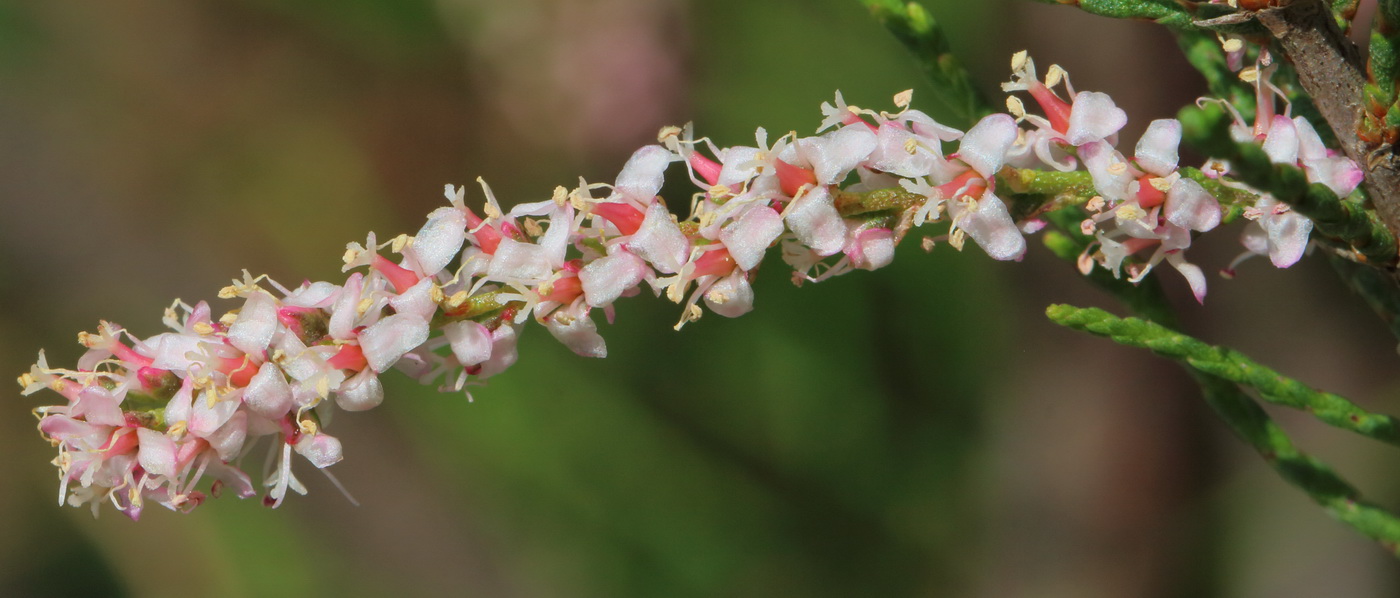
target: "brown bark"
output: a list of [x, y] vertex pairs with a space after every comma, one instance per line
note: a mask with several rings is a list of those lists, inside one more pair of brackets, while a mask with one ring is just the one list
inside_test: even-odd
[[1373, 148], [1356, 135], [1362, 114], [1361, 101], [1365, 76], [1357, 47], [1341, 33], [1329, 9], [1322, 0], [1294, 0], [1281, 6], [1257, 11], [1256, 17], [1275, 37], [1294, 66], [1301, 82], [1334, 132], [1345, 155], [1366, 169], [1365, 187], [1379, 215], [1391, 231], [1400, 236], [1400, 162], [1390, 147]]

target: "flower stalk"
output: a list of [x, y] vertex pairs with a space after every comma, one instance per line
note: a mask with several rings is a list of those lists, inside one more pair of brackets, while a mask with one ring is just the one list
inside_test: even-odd
[[[604, 357], [609, 353], [594, 316], [613, 321], [618, 300], [650, 291], [681, 306], [677, 330], [707, 312], [735, 318], [754, 309], [753, 275], [776, 246], [799, 284], [888, 265], [906, 234], [929, 223], [944, 225], [924, 245], [976, 246], [996, 260], [1020, 261], [1027, 249], [1026, 236], [1053, 222], [1072, 236], [1076, 262], [1085, 274], [1152, 296], [1155, 282], [1136, 288], [1162, 262], [1179, 272], [1199, 301], [1207, 293], [1204, 271], [1184, 257], [1195, 235], [1216, 229], [1229, 215], [1272, 205], [1264, 194], [1234, 180], [1228, 167], [1195, 168], [1178, 164], [1183, 124], [1170, 118], [1153, 121], [1129, 155], [1116, 147], [1127, 116], [1106, 93], [1075, 90], [1063, 69], [1052, 65], [1042, 80], [1027, 54], [1017, 53], [1003, 91], [1031, 98], [1039, 113], [1012, 94], [1005, 113], [986, 114], [965, 130], [943, 124], [913, 106], [910, 92], [895, 95], [893, 112], [848, 105], [839, 93], [823, 109], [816, 135], [755, 133], [753, 146], [720, 147], [685, 127], [669, 127], [633, 154], [612, 183], [586, 182], [556, 189], [548, 199], [503, 207], [482, 180], [484, 202], [468, 208], [465, 188], [447, 186], [446, 201], [415, 234], [349, 244], [343, 257], [345, 280], [308, 282], [294, 288], [246, 272], [218, 295], [240, 303], [220, 315], [207, 303], [173, 303], [163, 319], [171, 331], [142, 338], [110, 322], [80, 338], [88, 350], [74, 369], [50, 367], [43, 356], [20, 380], [26, 394], [52, 388], [65, 403], [36, 409], [41, 431], [59, 450], [60, 501], [75, 506], [108, 503], [135, 519], [149, 502], [184, 512], [225, 491], [278, 506], [290, 492], [305, 492], [292, 464], [301, 459], [322, 472], [345, 456], [341, 441], [325, 431], [334, 410], [367, 411], [386, 399], [380, 376], [392, 370], [460, 394], [513, 366], [518, 343], [531, 319], [579, 356]], [[1284, 268], [1301, 257], [1312, 223], [1302, 216], [1273, 208], [1255, 215], [1268, 240], [1245, 247]], [[658, 195], [668, 174], [678, 171], [696, 186], [688, 202], [670, 202]], [[1347, 162], [1319, 160], [1328, 168], [1308, 170], [1331, 186], [1346, 186]], [[259, 445], [266, 446], [270, 465], [258, 485], [241, 463]], [[1280, 132], [1264, 145], [1292, 156], [1311, 147]], [[1055, 235], [1046, 239], [1058, 251], [1069, 246]]]

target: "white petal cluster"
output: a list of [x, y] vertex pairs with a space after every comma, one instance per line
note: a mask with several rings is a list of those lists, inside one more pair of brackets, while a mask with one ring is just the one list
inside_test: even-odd
[[[49, 387], [67, 403], [39, 408], [40, 430], [59, 449], [60, 500], [74, 506], [106, 501], [135, 519], [147, 502], [186, 511], [225, 490], [243, 498], [261, 493], [241, 463], [261, 443], [270, 452], [260, 483], [264, 502], [274, 506], [304, 487], [293, 472], [294, 453], [320, 470], [342, 460], [342, 442], [324, 431], [334, 410], [369, 410], [385, 400], [380, 375], [394, 369], [454, 392], [507, 370], [517, 360], [516, 342], [532, 318], [575, 353], [591, 358], [608, 355], [593, 310], [612, 320], [616, 301], [648, 290], [683, 305], [679, 327], [708, 310], [727, 317], [739, 317], [754, 307], [751, 279], [772, 247], [779, 246], [798, 283], [887, 266], [910, 227], [943, 221], [948, 243], [961, 249], [969, 238], [995, 260], [1020, 260], [1028, 247], [1022, 232], [1037, 229], [1037, 222], [1015, 222], [997, 186], [1007, 167], [1073, 170], [1082, 162], [1101, 196], [1089, 204], [1097, 251], [1086, 259], [1118, 272], [1129, 255], [1152, 247], [1151, 257], [1136, 265], [1135, 280], [1164, 259], [1182, 273], [1201, 296], [1205, 278], [1182, 256], [1193, 234], [1218, 225], [1222, 208], [1201, 185], [1176, 173], [1181, 126], [1171, 119], [1153, 122], [1130, 160], [1113, 148], [1126, 117], [1104, 93], [1075, 93], [1058, 67], [1041, 83], [1029, 58], [1018, 54], [1010, 90], [1030, 92], [1048, 116], [1027, 115], [1018, 100], [1009, 104], [1012, 114], [992, 114], [963, 133], [909, 107], [909, 93], [896, 95], [897, 113], [875, 112], [846, 104], [838, 92], [815, 136], [782, 135], [770, 143], [766, 130], [757, 129], [754, 146], [720, 147], [692, 136], [689, 127], [664, 129], [657, 143], [635, 151], [612, 184], [590, 183], [555, 190], [550, 199], [503, 209], [484, 182], [481, 215], [467, 206], [465, 188], [446, 187], [447, 206], [434, 210], [417, 234], [347, 245], [344, 282], [307, 282], [293, 289], [246, 272], [218, 295], [239, 302], [218, 318], [207, 303], [172, 305], [163, 320], [172, 330], [142, 339], [108, 322], [79, 337], [88, 350], [75, 369], [50, 368], [43, 356], [20, 380], [27, 394]], [[1295, 123], [1291, 146], [1281, 131], [1268, 147], [1322, 174], [1342, 172], [1311, 131]], [[1276, 209], [1259, 222], [1268, 232], [1250, 247], [1295, 260], [1296, 235], [1308, 227]], [[683, 219], [660, 196], [667, 171], [681, 169], [698, 188]], [[901, 204], [865, 205], [877, 193], [900, 197]], [[1049, 90], [1062, 79], [1071, 97], [1067, 103]]]

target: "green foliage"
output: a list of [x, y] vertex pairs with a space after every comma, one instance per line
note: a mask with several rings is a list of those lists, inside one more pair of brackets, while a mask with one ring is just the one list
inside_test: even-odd
[[1132, 318], [1118, 318], [1098, 308], [1079, 308], [1063, 304], [1047, 307], [1046, 316], [1059, 325], [1109, 338], [1124, 345], [1148, 349], [1192, 368], [1206, 400], [1235, 433], [1256, 449], [1284, 480], [1304, 491], [1331, 515], [1400, 555], [1400, 518], [1360, 498], [1360, 493], [1323, 463], [1298, 450], [1283, 430], [1240, 387], [1252, 388], [1268, 402], [1306, 411], [1325, 423], [1394, 444], [1400, 444], [1395, 418], [1369, 413], [1337, 395], [1316, 391], [1256, 363], [1235, 351], [1212, 346], [1149, 321]]
[[1160, 355], [1174, 359], [1202, 373], [1254, 389], [1267, 402], [1307, 412], [1328, 425], [1400, 446], [1400, 422], [1388, 415], [1370, 413], [1338, 395], [1315, 390], [1257, 363], [1236, 351], [1208, 344], [1155, 323], [1135, 318], [1118, 318], [1100, 309], [1055, 305], [1047, 309], [1047, 317], [1059, 324], [1109, 338], [1124, 345], [1148, 349]]
[[1400, 520], [1388, 511], [1360, 499], [1358, 491], [1323, 463], [1299, 450], [1279, 426], [1247, 395], [1237, 386], [1224, 379], [1199, 373], [1196, 378], [1203, 390], [1205, 400], [1227, 423], [1238, 436], [1250, 444], [1285, 481], [1302, 490], [1333, 517], [1380, 543], [1388, 551], [1400, 556]]
[[1400, 105], [1397, 101], [1397, 80], [1400, 76], [1400, 0], [1379, 0], [1376, 14], [1370, 34], [1368, 50], [1367, 79], [1363, 89], [1363, 115], [1360, 131], [1363, 138], [1374, 145], [1394, 142], [1400, 134]]
[[1372, 211], [1366, 209], [1358, 194], [1343, 200], [1321, 183], [1308, 184], [1304, 171], [1290, 165], [1274, 164], [1258, 144], [1235, 142], [1229, 134], [1230, 117], [1222, 108], [1213, 105], [1203, 108], [1187, 107], [1178, 116], [1183, 125], [1183, 139], [1211, 156], [1228, 161], [1242, 182], [1267, 192], [1314, 221], [1317, 232], [1335, 242], [1354, 249], [1368, 263], [1376, 265], [1392, 265], [1396, 259], [1396, 238]]
[[[1234, 9], [1225, 4], [1186, 3], [1173, 0], [1035, 0], [1043, 3], [1072, 4], [1089, 13], [1110, 18], [1146, 20], [1152, 21], [1178, 31], [1199, 31], [1204, 29], [1196, 22], [1233, 13]], [[1237, 33], [1255, 33], [1261, 29], [1252, 22], [1215, 24], [1209, 28], [1215, 31]]]

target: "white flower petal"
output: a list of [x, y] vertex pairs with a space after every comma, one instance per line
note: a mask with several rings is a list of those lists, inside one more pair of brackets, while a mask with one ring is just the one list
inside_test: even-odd
[[880, 126], [877, 133], [878, 147], [871, 155], [868, 164], [870, 168], [904, 177], [919, 177], [931, 174], [941, 157], [930, 150], [926, 144], [919, 143], [920, 139], [912, 133], [893, 123], [887, 122]]
[[412, 243], [404, 252], [417, 264], [419, 274], [425, 276], [433, 276], [448, 265], [461, 248], [466, 236], [467, 221], [464, 212], [454, 207], [441, 207], [429, 214], [428, 220], [415, 236]]
[[761, 262], [767, 250], [782, 233], [784, 229], [782, 216], [775, 210], [765, 205], [754, 205], [746, 209], [741, 216], [723, 228], [718, 236], [738, 266], [744, 270], [752, 270]]
[[895, 244], [892, 230], [885, 228], [868, 228], [856, 234], [846, 249], [847, 254], [855, 267], [867, 270], [874, 270], [889, 265], [893, 259], [895, 248]]
[[992, 258], [998, 260], [1018, 260], [1024, 255], [1026, 248], [1026, 241], [1009, 214], [1003, 202], [988, 190], [970, 211], [965, 202], [952, 202], [950, 210], [958, 227], [970, 237]]
[[654, 202], [648, 208], [641, 226], [638, 230], [627, 242], [627, 248], [638, 256], [650, 263], [659, 271], [666, 274], [676, 273], [685, 262], [689, 251], [689, 241], [681, 231], [670, 212], [659, 202]]
[[611, 254], [590, 262], [581, 269], [578, 276], [586, 299], [590, 306], [600, 307], [609, 305], [627, 290], [639, 284], [645, 277], [649, 269], [645, 262], [639, 257], [626, 250], [619, 250]]
[[209, 391], [204, 391], [195, 396], [192, 402], [192, 409], [188, 424], [189, 431], [199, 437], [205, 437], [214, 433], [228, 421], [238, 409], [242, 402], [239, 396], [227, 395], [217, 396], [211, 403]]
[[222, 461], [230, 461], [238, 457], [241, 452], [248, 433], [247, 427], [248, 417], [247, 413], [240, 411], [233, 414], [227, 422], [214, 432], [204, 438], [216, 452]]
[[262, 355], [269, 345], [278, 326], [277, 314], [278, 304], [276, 299], [266, 292], [254, 292], [248, 298], [234, 323], [230, 326], [227, 335], [230, 344], [247, 354], [254, 355]]
[[527, 283], [538, 283], [547, 278], [552, 272], [550, 255], [547, 249], [539, 245], [519, 242], [504, 237], [498, 246], [490, 263], [487, 274], [491, 279], [501, 281], [521, 281]]
[[1080, 146], [1078, 154], [1086, 169], [1091, 175], [1095, 188], [1101, 196], [1110, 201], [1121, 201], [1130, 199], [1129, 186], [1134, 180], [1132, 173], [1127, 167], [1126, 161], [1121, 154], [1106, 142], [1094, 142]]
[[784, 216], [789, 226], [800, 242], [823, 256], [832, 255], [840, 251], [844, 247], [845, 227], [844, 222], [836, 208], [827, 187], [820, 186], [810, 189], [792, 202], [787, 208]]
[[715, 282], [706, 292], [704, 296], [706, 305], [715, 313], [730, 318], [738, 317], [753, 310], [754, 294], [746, 274], [742, 270], [737, 270]]
[[757, 158], [761, 153], [758, 148], [743, 146], [736, 146], [721, 150], [719, 156], [722, 167], [716, 184], [737, 188], [750, 179], [756, 174], [758, 165]]
[[1270, 158], [1272, 162], [1282, 164], [1294, 164], [1298, 161], [1299, 145], [1299, 140], [1294, 122], [1283, 115], [1276, 115], [1271, 122], [1263, 144], [1264, 151]]
[[138, 461], [142, 468], [153, 475], [171, 477], [175, 476], [177, 467], [176, 456], [176, 445], [174, 441], [163, 433], [158, 431], [142, 427], [136, 429], [139, 445]]
[[411, 314], [394, 314], [380, 320], [360, 333], [359, 343], [369, 367], [376, 372], [384, 372], [405, 354], [425, 342], [429, 334], [429, 324], [424, 318]]
[[1275, 267], [1286, 268], [1297, 262], [1305, 252], [1313, 225], [1311, 220], [1290, 210], [1281, 214], [1261, 216], [1260, 223], [1268, 235], [1268, 254]]
[[516, 362], [518, 358], [517, 346], [519, 333], [513, 325], [503, 325], [492, 332], [493, 341], [490, 358], [481, 364], [482, 368], [478, 375], [482, 379], [486, 379], [504, 371]]
[[296, 452], [306, 458], [318, 468], [325, 468], [342, 460], [342, 446], [339, 440], [332, 436], [324, 433], [304, 434], [297, 442], [294, 448]]
[[125, 424], [123, 413], [116, 396], [112, 391], [97, 385], [90, 385], [83, 388], [80, 392], [78, 400], [71, 409], [70, 415], [80, 416], [89, 423], [101, 425], [121, 426]]
[[336, 404], [346, 411], [362, 411], [374, 408], [383, 402], [384, 394], [382, 382], [372, 369], [367, 369], [346, 380], [340, 387], [336, 394]]
[[587, 313], [587, 306], [579, 302], [582, 309], [565, 309], [557, 310], [549, 316], [545, 322], [546, 327], [554, 337], [579, 356], [602, 358], [607, 356], [605, 341], [598, 333], [596, 326]]
[[840, 183], [857, 166], [866, 160], [877, 147], [878, 143], [875, 133], [866, 125], [857, 123], [846, 126], [818, 137], [799, 139], [797, 145], [800, 153], [810, 164], [820, 185]]
[[614, 187], [615, 191], [629, 198], [646, 203], [656, 196], [663, 183], [665, 170], [674, 157], [670, 152], [660, 145], [647, 145], [635, 151], [623, 167], [616, 180]]
[[1217, 200], [1197, 182], [1191, 179], [1181, 178], [1174, 183], [1167, 194], [1164, 207], [1166, 220], [1178, 226], [1192, 230], [1204, 232], [1212, 229], [1219, 224], [1222, 216], [1221, 208]]
[[444, 335], [448, 340], [453, 354], [462, 365], [470, 367], [486, 361], [491, 356], [492, 340], [491, 331], [481, 324], [473, 321], [462, 321], [447, 324], [442, 327]]
[[1096, 141], [1104, 140], [1119, 131], [1127, 122], [1127, 114], [1115, 105], [1111, 97], [1101, 92], [1080, 92], [1075, 96], [1066, 133], [1066, 140], [1070, 145], [1077, 146]]
[[292, 390], [280, 368], [272, 362], [265, 362], [260, 366], [259, 370], [250, 380], [243, 394], [243, 402], [254, 414], [271, 419], [280, 418], [288, 412], [292, 405]]
[[410, 313], [428, 319], [437, 311], [438, 306], [433, 297], [434, 280], [430, 278], [424, 278], [401, 294], [391, 297], [388, 302], [389, 306], [393, 308], [396, 313]]
[[1182, 125], [1177, 119], [1159, 119], [1151, 122], [1136, 146], [1135, 157], [1139, 167], [1148, 172], [1160, 176], [1167, 176], [1176, 170], [1179, 159], [1179, 146], [1182, 134]]
[[358, 324], [360, 317], [358, 313], [358, 305], [361, 299], [364, 279], [363, 274], [359, 272], [355, 272], [348, 277], [346, 283], [340, 290], [331, 308], [331, 314], [328, 324], [328, 332], [331, 337], [338, 340], [345, 340], [353, 337], [353, 330]]
[[970, 166], [984, 178], [989, 179], [1001, 169], [1007, 153], [1017, 139], [1018, 130], [1015, 120], [1010, 115], [998, 113], [986, 116], [970, 129], [962, 139], [956, 156]]

